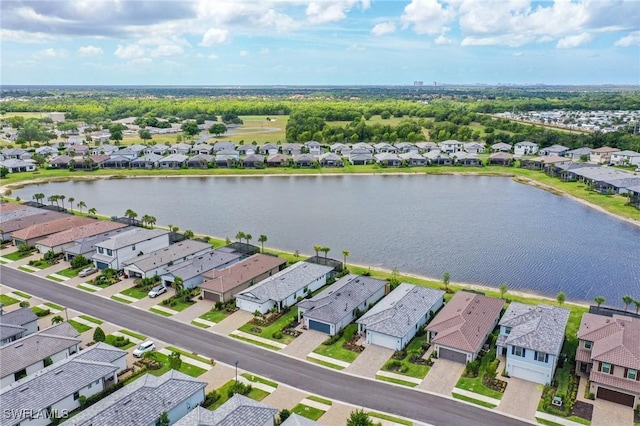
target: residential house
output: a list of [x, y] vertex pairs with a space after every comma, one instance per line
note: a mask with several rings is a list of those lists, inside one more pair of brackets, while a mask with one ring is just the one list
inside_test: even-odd
[[569, 151], [569, 148], [561, 145], [555, 144], [554, 145], [547, 147], [543, 148], [539, 151], [539, 155], [544, 156], [554, 155], [557, 156], [562, 156]]
[[70, 426], [115, 425], [135, 424], [141, 426], [155, 426], [162, 414], [166, 413], [170, 424], [174, 424], [204, 403], [206, 382], [201, 381], [175, 370], [170, 370], [160, 376], [146, 374], [102, 399], [63, 423]]
[[9, 159], [0, 161], [0, 167], [4, 167], [8, 169], [8, 173], [31, 172], [36, 170], [36, 164], [32, 162], [28, 162], [20, 159]]
[[296, 155], [293, 155], [293, 162], [296, 167], [305, 168], [309, 168], [313, 167], [318, 164], [316, 157], [310, 154], [300, 154]]
[[227, 141], [217, 141], [213, 146], [213, 150], [217, 153], [220, 151], [234, 151], [236, 150], [236, 146], [233, 142]]
[[535, 143], [528, 141], [522, 141], [514, 144], [514, 154], [519, 156], [526, 155], [534, 155], [538, 152], [539, 146]]
[[384, 142], [380, 142], [373, 145], [374, 151], [376, 153], [397, 153], [398, 149], [394, 146], [388, 143]]
[[219, 167], [230, 167], [235, 166], [239, 162], [240, 156], [238, 151], [232, 150], [219, 150], [216, 155], [215, 164]]
[[577, 336], [579, 341], [576, 356], [576, 371], [588, 374], [591, 393], [597, 398], [615, 402], [630, 407], [636, 407], [640, 402], [640, 325], [640, 319], [633, 317], [619, 315], [607, 316], [585, 313], [582, 317]]
[[342, 156], [347, 155], [350, 150], [351, 152], [351, 148], [347, 145], [340, 143], [335, 143], [331, 145], [330, 144], [329, 150], [330, 148], [330, 152], [335, 153]]
[[67, 155], [76, 156], [82, 156], [89, 155], [91, 154], [89, 145], [83, 145], [77, 144], [79, 145], [72, 145], [68, 147], [67, 147], [66, 151]]
[[504, 304], [503, 300], [465, 291], [459, 291], [453, 297], [436, 316], [426, 328], [428, 341], [434, 346], [434, 350], [440, 359], [446, 359], [465, 364], [475, 360], [487, 339], [489, 335], [497, 325]]
[[225, 251], [221, 249], [217, 249], [181, 262], [175, 265], [166, 268], [166, 270], [161, 276], [162, 283], [169, 288], [177, 276], [183, 280], [183, 285], [186, 290], [200, 285], [204, 280], [204, 273], [217, 269], [224, 269], [240, 261], [244, 256], [239, 253]]
[[374, 147], [371, 145], [367, 143], [363, 142], [359, 142], [352, 145], [352, 150], [364, 150], [372, 154], [374, 153]]
[[263, 168], [265, 165], [265, 156], [261, 154], [247, 154], [242, 160], [242, 164], [244, 168]]
[[370, 164], [374, 162], [374, 157], [372, 153], [368, 150], [363, 148], [354, 148], [348, 153], [348, 157], [349, 161], [352, 165], [363, 165]]
[[124, 262], [142, 254], [152, 252], [169, 246], [169, 232], [164, 230], [156, 229], [135, 228], [129, 231], [114, 235], [103, 241], [94, 244], [96, 250], [91, 259], [94, 261], [96, 268], [101, 269], [111, 268], [117, 270], [122, 270]]
[[267, 159], [267, 163], [268, 167], [287, 167], [291, 162], [291, 157], [288, 156], [283, 154], [271, 154], [273, 155], [269, 155]]
[[[84, 138], [80, 135], [69, 135], [66, 141], [67, 146], [68, 145], [81, 145], [85, 143], [86, 142]], [[110, 135], [108, 134], [102, 137], [100, 136], [93, 138], [94, 141], [101, 142], [105, 142], [109, 140], [110, 139]]]
[[463, 150], [464, 146], [465, 145], [461, 142], [456, 140], [448, 140], [441, 142], [439, 145], [441, 151], [443, 152], [450, 153], [454, 153]]
[[302, 145], [298, 143], [290, 143], [282, 146], [282, 152], [283, 154], [292, 155], [298, 155], [302, 153]]
[[[26, 413], [22, 416], [1, 416], [0, 425], [5, 426], [46, 425], [54, 415], [59, 417], [80, 407], [80, 397], [88, 398], [101, 392], [117, 382], [117, 373], [126, 367], [126, 352], [109, 346], [103, 343], [99, 343], [70, 357], [47, 367], [36, 374], [30, 375], [0, 390], [0, 399], [4, 407], [10, 407], [16, 413]], [[28, 415], [33, 412], [33, 417]]]
[[640, 153], [634, 151], [627, 150], [615, 152], [611, 154], [610, 162], [615, 165], [622, 166], [636, 166], [640, 167]]
[[56, 148], [51, 146], [42, 146], [40, 147], [35, 149], [35, 153], [39, 155], [41, 155], [45, 157], [50, 157], [54, 158], [58, 156], [60, 151]]
[[35, 246], [42, 255], [50, 251], [57, 253], [62, 253], [64, 249], [75, 245], [75, 241], [79, 239], [96, 235], [126, 227], [127, 225], [121, 223], [109, 221], [94, 221], [90, 223], [65, 230], [51, 235], [37, 242]]
[[148, 147], [144, 145], [137, 144], [133, 144], [114, 152], [114, 153], [110, 155], [119, 156], [128, 158], [130, 160], [134, 160], [139, 157], [143, 155]]
[[488, 165], [512, 166], [514, 160], [513, 155], [502, 151], [498, 151], [500, 152], [495, 152], [489, 155]]
[[422, 155], [428, 160], [430, 165], [441, 165], [448, 166], [453, 165], [453, 160], [447, 153], [436, 150], [432, 150]]
[[332, 152], [330, 152], [319, 155], [319, 162], [322, 167], [344, 167], [344, 162], [342, 158], [337, 154]]
[[584, 147], [576, 149], [570, 150], [564, 153], [564, 156], [571, 159], [575, 161], [580, 161], [583, 157], [590, 158], [591, 153], [593, 150], [592, 148]]
[[13, 232], [38, 224], [52, 221], [63, 218], [69, 217], [69, 215], [64, 213], [53, 211], [49, 211], [38, 209], [39, 213], [24, 216], [9, 220], [3, 220], [0, 230], [0, 234], [2, 241], [11, 240]]
[[376, 162], [386, 167], [400, 167], [402, 164], [402, 160], [397, 154], [393, 153], [380, 153], [374, 155]]
[[172, 145], [169, 149], [169, 153], [172, 154], [176, 154], [185, 155], [185, 156], [191, 152], [192, 147], [190, 144], [182, 143]]
[[28, 307], [20, 308], [11, 312], [5, 313], [0, 304], [0, 347], [14, 341], [30, 335], [38, 331], [38, 326], [37, 322], [38, 318]]
[[87, 259], [90, 259], [96, 252], [95, 244], [102, 242], [112, 237], [137, 228], [128, 226], [127, 227], [121, 228], [93, 236], [81, 238], [75, 241], [75, 244], [63, 250], [66, 261], [71, 261], [76, 256], [81, 255]]
[[425, 153], [434, 150], [439, 149], [437, 144], [433, 142], [418, 142], [415, 144], [419, 151], [421, 153]]
[[122, 268], [126, 277], [141, 278], [149, 278], [157, 275], [161, 275], [166, 272], [167, 268], [197, 256], [205, 254], [213, 250], [211, 245], [200, 241], [187, 239], [152, 252], [147, 253], [122, 262]]
[[194, 145], [191, 151], [200, 154], [207, 155], [211, 155], [213, 151], [213, 146], [205, 143], [201, 143], [201, 144]]
[[419, 153], [420, 150], [415, 144], [407, 142], [401, 142], [396, 144], [395, 145], [398, 153]]
[[49, 365], [65, 359], [76, 353], [80, 350], [80, 334], [67, 322], [63, 322], [5, 345], [0, 347], [0, 389], [1, 389], [27, 376], [35, 374]]
[[236, 294], [236, 306], [240, 309], [250, 312], [258, 311], [264, 314], [275, 307], [279, 311], [295, 304], [299, 297], [304, 297], [325, 285], [333, 269], [332, 267], [304, 262], [299, 262], [265, 279], [241, 292]]
[[184, 167], [186, 163], [189, 158], [187, 155], [181, 154], [171, 154], [166, 157], [162, 158], [159, 163], [159, 168], [164, 169], [178, 169]]
[[566, 157], [562, 157], [551, 155], [549, 156], [538, 157], [530, 158], [524, 158], [520, 159], [520, 167], [532, 170], [545, 170], [547, 166], [552, 165], [556, 165], [569, 164], [573, 161]]
[[513, 148], [512, 145], [505, 143], [502, 142], [491, 145], [491, 152], [503, 152], [507, 153], [511, 152], [512, 148]]
[[165, 155], [171, 147], [165, 144], [155, 144], [157, 145], [148, 146], [144, 151], [145, 154], [155, 154], [161, 156]]
[[31, 154], [27, 151], [23, 149], [19, 148], [5, 148], [0, 152], [4, 159], [10, 159], [27, 160], [32, 158]]
[[151, 169], [158, 168], [160, 162], [163, 158], [163, 156], [159, 154], [155, 153], [148, 153], [140, 157], [135, 159], [130, 162], [130, 166], [133, 168], [138, 168]]
[[236, 393], [223, 404], [218, 409], [211, 411], [199, 406], [184, 416], [184, 417], [173, 425], [176, 426], [275, 426], [278, 410], [246, 396]]
[[209, 167], [209, 165], [215, 161], [215, 157], [213, 155], [205, 154], [198, 154], [188, 159], [187, 163], [187, 167], [192, 168], [196, 168], [205, 169]]
[[257, 147], [260, 153], [271, 156], [279, 153], [279, 146], [275, 144], [271, 143], [266, 143]]
[[451, 156], [454, 160], [456, 165], [467, 166], [482, 166], [482, 162], [478, 158], [476, 154], [471, 154], [463, 151], [459, 151], [452, 154]]
[[48, 161], [49, 166], [53, 168], [64, 169], [68, 168], [72, 159], [73, 158], [67, 155], [60, 155]]
[[104, 145], [99, 145], [90, 149], [89, 151], [90, 155], [118, 155], [117, 153], [120, 149], [120, 147], [114, 145], [106, 144], [102, 144]]
[[444, 291], [437, 290], [405, 283], [401, 283], [377, 304], [356, 321], [359, 333], [366, 332], [366, 342], [396, 350], [402, 350], [443, 305], [444, 301]]
[[26, 217], [43, 213], [45, 210], [24, 204], [10, 203], [0, 203], [0, 222], [4, 224], [6, 222], [16, 219]]
[[200, 286], [202, 293], [204, 299], [213, 301], [226, 303], [232, 300], [237, 293], [265, 279], [282, 270], [286, 265], [286, 260], [275, 256], [260, 254], [255, 254], [228, 267], [223, 269], [214, 269], [203, 274], [204, 281]]
[[611, 160], [611, 154], [621, 151], [618, 149], [605, 146], [599, 148], [593, 149], [590, 155], [589, 161], [600, 164], [601, 163], [608, 164]]
[[110, 158], [100, 163], [99, 166], [102, 168], [129, 168], [131, 162], [130, 158], [124, 156], [112, 155]]
[[629, 204], [639, 209], [640, 209], [640, 184], [634, 186], [630, 186], [627, 188], [629, 191]]
[[311, 141], [305, 142], [304, 145], [309, 154], [316, 156], [322, 154], [322, 150], [321, 145], [319, 142], [315, 141]]
[[94, 223], [96, 220], [80, 216], [67, 216], [65, 217], [33, 225], [23, 229], [13, 232], [11, 236], [15, 245], [17, 246], [22, 243], [26, 244], [31, 247], [34, 247], [37, 242], [53, 234], [73, 228]]
[[343, 277], [316, 296], [298, 302], [298, 321], [302, 320], [306, 328], [323, 332], [333, 336], [352, 322], [374, 304], [385, 296], [386, 292], [387, 282], [369, 277], [350, 274]]
[[563, 308], [542, 304], [537, 306], [512, 302], [502, 317], [499, 323], [500, 331], [497, 341], [497, 355], [506, 356], [506, 374], [511, 377], [515, 377], [544, 385], [550, 384], [553, 379], [554, 374], [565, 338], [565, 331], [568, 321], [570, 311]]
[[477, 142], [468, 142], [470, 143], [465, 143], [463, 147], [464, 151], [470, 154], [474, 154], [483, 153], [485, 149], [484, 145]]
[[239, 145], [236, 149], [236, 151], [238, 151], [240, 155], [252, 155], [257, 153], [257, 147], [251, 144], [241, 144], [243, 145]]

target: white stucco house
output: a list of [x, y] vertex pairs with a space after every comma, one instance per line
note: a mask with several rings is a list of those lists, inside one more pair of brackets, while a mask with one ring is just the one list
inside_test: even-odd
[[538, 152], [539, 146], [535, 143], [528, 141], [522, 141], [514, 144], [514, 155], [534, 155]]
[[123, 268], [123, 263], [138, 256], [158, 250], [169, 246], [169, 232], [164, 230], [156, 229], [134, 228], [132, 230], [115, 235], [101, 242], [95, 243], [95, 254], [91, 257], [97, 269], [103, 269], [110, 268], [118, 270]]

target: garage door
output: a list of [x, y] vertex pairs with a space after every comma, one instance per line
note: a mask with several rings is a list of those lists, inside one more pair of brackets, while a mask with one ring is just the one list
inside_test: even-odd
[[511, 372], [511, 376], [536, 383], [542, 384], [546, 384], [546, 379], [545, 374], [541, 372], [528, 369], [518, 366], [513, 366]]
[[438, 354], [439, 358], [445, 359], [453, 361], [464, 364], [467, 362], [467, 357], [465, 353], [458, 352], [453, 350], [444, 348], [440, 348]]
[[634, 405], [634, 396], [632, 395], [623, 393], [600, 387], [599, 386], [597, 393], [597, 398], [602, 399], [621, 404], [626, 406], [633, 407]]
[[100, 270], [109, 268], [109, 265], [107, 263], [101, 262], [97, 261], [99, 262], [96, 262], [97, 269], [101, 269]]
[[309, 329], [320, 331], [329, 334], [330, 332], [330, 325], [325, 323], [320, 322], [309, 319]]
[[215, 302], [220, 301], [220, 295], [216, 293], [203, 290], [203, 298], [206, 300], [210, 300]]

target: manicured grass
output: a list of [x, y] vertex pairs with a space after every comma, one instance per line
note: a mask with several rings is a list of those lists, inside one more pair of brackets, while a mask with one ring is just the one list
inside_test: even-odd
[[229, 316], [229, 314], [225, 311], [214, 310], [210, 310], [204, 314], [199, 317], [199, 318], [216, 323], [220, 322]]
[[[105, 343], [115, 346], [113, 343], [116, 339], [116, 336], [111, 335], [107, 335], [105, 338]], [[130, 341], [130, 343], [124, 346], [119, 347], [119, 349], [124, 350], [126, 350], [130, 348], [135, 346], [136, 344]]]
[[124, 329], [120, 329], [119, 332], [125, 335], [127, 335], [135, 338], [139, 340], [144, 341], [146, 338], [146, 336], [139, 334], [129, 330]]
[[34, 273], [35, 271], [26, 267], [27, 266], [19, 266], [18, 269], [24, 272], [30, 273]]
[[453, 392], [452, 396], [457, 399], [461, 400], [492, 409], [496, 407], [496, 405], [483, 401], [482, 401], [462, 395]]
[[334, 369], [339, 370], [344, 370], [345, 367], [340, 366], [333, 364], [317, 359], [309, 357], [306, 357], [307, 361], [310, 361], [317, 364]]
[[92, 322], [99, 325], [103, 324], [103, 321], [87, 315], [80, 315], [79, 317], [87, 321]]
[[291, 411], [304, 417], [308, 418], [312, 420], [318, 420], [325, 412], [325, 411], [312, 407], [307, 406], [303, 404], [297, 404]]
[[36, 260], [32, 262], [33, 263], [27, 266], [29, 266], [40, 269], [45, 269], [53, 265], [52, 264], [52, 263], [48, 261], [44, 260]]
[[319, 402], [319, 403], [331, 406], [333, 401], [316, 396], [312, 395], [311, 395], [306, 398], [312, 401]]
[[591, 421], [582, 418], [574, 415], [567, 417], [568, 420], [585, 425], [591, 425]]
[[229, 336], [238, 340], [239, 340], [271, 350], [278, 351], [280, 350], [280, 348], [273, 346], [254, 340], [248, 339], [238, 335], [230, 334]]
[[70, 278], [72, 278], [77, 277], [79, 272], [87, 266], [82, 266], [84, 267], [76, 268], [68, 268], [55, 273], [56, 274]]
[[216, 390], [220, 396], [218, 400], [208, 407], [205, 407], [210, 410], [214, 410], [218, 408], [222, 405], [229, 399], [228, 394], [229, 390], [232, 388], [235, 383], [235, 380], [231, 380]]
[[544, 419], [536, 417], [535, 419], [539, 424], [547, 426], [564, 426], [564, 425]]
[[84, 324], [77, 322], [73, 320], [69, 320], [68, 323], [71, 325], [80, 333], [86, 332], [92, 328]]
[[26, 293], [16, 290], [12, 291], [13, 294], [20, 296], [27, 299], [31, 299], [32, 297], [32, 296]]
[[150, 311], [157, 314], [168, 317], [172, 316], [172, 314], [162, 311], [159, 310], [154, 308], [149, 308], [149, 312]]
[[199, 361], [208, 364], [212, 363], [211, 362], [211, 360], [206, 358], [205, 357], [194, 354], [182, 349], [175, 347], [171, 346], [167, 346], [166, 348], [171, 351], [180, 353], [183, 356]]
[[86, 286], [80, 285], [78, 285], [77, 288], [78, 288], [85, 291], [93, 293], [97, 291], [97, 290], [94, 289]]
[[384, 376], [376, 375], [376, 379], [382, 381], [384, 381], [397, 384], [404, 386], [411, 387], [415, 387], [418, 385], [415, 383], [407, 382], [405, 381], [389, 377]]
[[461, 377], [457, 383], [456, 387], [490, 397], [497, 399], [502, 399], [503, 394], [497, 391], [485, 387], [482, 383], [482, 378], [486, 370], [487, 366], [495, 357], [496, 353], [495, 349], [492, 349], [483, 356], [478, 376], [474, 378]]
[[[331, 357], [343, 361], [351, 363], [358, 357], [359, 353], [354, 352], [350, 350], [343, 348], [343, 344], [344, 344], [346, 340], [343, 335], [340, 339], [337, 340], [334, 344], [330, 345], [321, 344], [319, 347], [314, 350], [315, 353], [326, 356]], [[346, 332], [350, 328], [357, 328], [357, 324], [351, 324], [345, 328], [345, 335], [350, 334]]]
[[46, 310], [43, 309], [36, 306], [30, 308], [33, 313], [37, 315], [46, 311]]
[[148, 296], [148, 292], [143, 291], [138, 289], [139, 288], [131, 287], [133, 288], [126, 289], [120, 292], [121, 294], [138, 299], [141, 299]]
[[55, 281], [59, 282], [63, 282], [66, 281], [53, 275], [47, 275], [46, 278]]
[[0, 294], [0, 304], [1, 302], [4, 306], [8, 306], [14, 304], [19, 303], [19, 300], [7, 295], [8, 294]]
[[261, 401], [269, 395], [269, 392], [267, 392], [261, 389], [253, 388], [252, 389], [246, 396], [257, 401]]
[[124, 299], [119, 297], [115, 295], [114, 295], [110, 297], [110, 298], [119, 302], [127, 304], [131, 304], [132, 302], [129, 300]]
[[211, 328], [209, 326], [198, 322], [192, 321], [191, 320], [191, 325], [192, 325], [205, 329]]
[[261, 383], [271, 387], [276, 388], [278, 387], [278, 383], [270, 381], [259, 376], [256, 376], [249, 373], [244, 373], [240, 375], [242, 376], [253, 382]]
[[196, 302], [189, 303], [183, 302], [181, 298], [179, 300], [173, 299], [172, 298], [172, 303], [169, 305], [160, 305], [169, 309], [171, 309], [175, 311], [180, 312], [196, 304], [194, 303]]
[[[167, 356], [158, 352], [156, 352], [155, 356], [157, 361], [161, 362], [163, 365], [160, 369], [156, 370], [148, 370], [149, 373], [156, 376], [160, 376], [170, 370], [169, 360]], [[183, 361], [179, 371], [192, 377], [198, 377], [206, 372], [206, 370], [188, 363], [184, 362]]]
[[426, 376], [430, 369], [430, 366], [415, 364], [410, 362], [412, 351], [421, 351], [421, 344], [426, 340], [426, 336], [420, 336], [411, 340], [406, 349], [407, 354], [404, 359], [398, 361], [402, 364], [402, 368], [406, 371], [399, 371], [391, 369], [391, 366], [395, 360], [392, 358], [383, 365], [382, 370], [385, 371], [390, 371], [395, 373], [412, 377], [422, 379]]
[[368, 412], [367, 414], [371, 417], [375, 418], [389, 421], [398, 424], [409, 426], [413, 426], [413, 423], [407, 420], [402, 419], [385, 414], [381, 413], [373, 412]]
[[30, 256], [36, 252], [32, 251], [24, 253], [17, 251], [15, 252], [11, 253], [1, 256], [6, 259], [14, 261], [20, 260]]
[[[271, 324], [265, 327], [254, 325], [250, 322], [247, 323], [240, 327], [239, 330], [248, 333], [264, 338], [279, 342], [284, 344], [288, 344], [294, 340], [293, 336], [283, 335], [281, 339], [275, 339], [273, 336], [274, 333], [279, 332], [288, 324], [292, 321], [297, 318], [297, 308], [295, 306]], [[251, 329], [258, 328], [263, 332], [257, 333]]]
[[49, 302], [45, 302], [44, 305], [45, 305], [56, 310], [61, 311], [65, 309], [63, 306], [55, 304], [56, 303]]

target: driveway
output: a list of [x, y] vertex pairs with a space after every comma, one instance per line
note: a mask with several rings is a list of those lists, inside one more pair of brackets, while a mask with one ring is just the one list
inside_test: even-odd
[[616, 403], [600, 399], [596, 399], [593, 403], [593, 407], [592, 426], [607, 426], [612, 425], [629, 426], [633, 425], [634, 416], [633, 409]]
[[252, 319], [253, 315], [250, 313], [242, 310], [238, 310], [211, 328], [211, 330], [219, 334], [228, 335]]
[[279, 410], [286, 409], [291, 409], [307, 396], [307, 394], [296, 389], [280, 384], [277, 389], [264, 399], [262, 402]]
[[395, 350], [376, 345], [368, 345], [365, 349], [345, 371], [349, 373], [365, 377], [374, 378], [376, 374], [380, 369], [389, 359], [393, 354]]
[[147, 310], [153, 306], [161, 304], [162, 301], [169, 298], [175, 293], [169, 289], [168, 291], [154, 298], [149, 297], [145, 297], [132, 304], [134, 306], [142, 309]]
[[323, 414], [319, 419], [318, 422], [324, 425], [342, 425], [346, 423], [350, 416], [351, 412], [355, 411], [357, 408], [336, 402], [334, 401], [330, 409]]
[[103, 296], [109, 297], [117, 293], [119, 293], [134, 286], [134, 283], [132, 279], [124, 279], [119, 282], [109, 286], [99, 291], [99, 294]]
[[421, 389], [440, 394], [450, 396], [456, 384], [464, 370], [465, 365], [444, 359], [436, 359], [425, 379], [417, 387]]
[[207, 300], [198, 300], [195, 304], [173, 316], [172, 318], [185, 323], [190, 324], [192, 320], [209, 311], [214, 307], [214, 302]]
[[307, 355], [317, 347], [329, 337], [327, 334], [314, 330], [305, 330], [300, 336], [295, 339], [280, 352], [302, 359], [306, 359]]
[[535, 421], [535, 415], [542, 393], [542, 385], [521, 379], [511, 377], [509, 381], [497, 410], [512, 415], [529, 420]]

